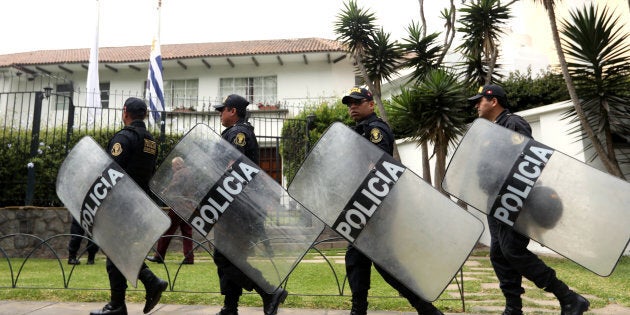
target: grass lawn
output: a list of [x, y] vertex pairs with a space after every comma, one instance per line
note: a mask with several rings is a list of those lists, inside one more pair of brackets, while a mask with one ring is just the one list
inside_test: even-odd
[[[105, 267], [105, 256], [98, 255], [95, 265], [80, 264], [73, 269], [63, 259], [60, 266], [59, 261], [51, 259], [29, 259], [21, 269], [18, 277], [17, 273], [23, 262], [21, 258], [11, 259], [12, 273], [6, 260], [0, 260], [0, 299], [63, 301], [106, 302], [109, 298], [108, 282]], [[323, 251], [331, 265], [324, 263], [322, 257], [315, 251], [309, 253], [290, 275], [286, 287], [290, 294], [283, 306], [290, 308], [350, 309], [350, 290], [344, 282], [345, 272], [343, 261], [344, 249]], [[222, 299], [219, 290], [216, 268], [210, 256], [205, 252], [195, 253], [195, 265], [179, 265], [182, 255], [170, 252], [165, 265], [146, 262], [159, 277], [169, 280], [171, 287], [163, 296], [161, 303], [172, 304], [222, 305]], [[600, 308], [609, 303], [616, 303], [630, 308], [630, 257], [623, 257], [610, 277], [600, 277], [567, 259], [548, 257], [542, 259], [556, 270], [560, 278], [580, 293], [597, 298], [591, 298], [592, 308]], [[501, 303], [502, 297], [497, 285], [494, 289], [485, 284], [497, 282], [488, 258], [488, 250], [481, 249], [474, 251], [464, 269], [466, 303]], [[370, 304], [370, 309], [412, 311], [405, 299], [398, 297], [397, 292], [384, 282], [377, 272], [373, 270]], [[456, 296], [457, 290], [449, 287], [435, 303], [437, 307], [448, 312], [462, 312], [461, 302]], [[130, 286], [126, 300], [133, 302], [144, 302], [144, 288], [139, 281], [138, 290]], [[545, 296], [545, 292], [534, 287], [533, 283], [525, 281], [526, 297], [541, 299], [550, 298]], [[261, 306], [262, 302], [257, 294], [245, 294], [241, 299], [241, 306]], [[12, 288], [12, 282], [17, 278], [16, 288]]]

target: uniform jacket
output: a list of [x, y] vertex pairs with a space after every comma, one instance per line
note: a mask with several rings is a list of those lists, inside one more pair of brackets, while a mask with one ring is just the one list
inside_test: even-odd
[[372, 114], [361, 121], [353, 129], [362, 136], [376, 145], [391, 155], [393, 154], [394, 135], [390, 128], [382, 119], [377, 117], [375, 113]]
[[125, 171], [145, 192], [149, 193], [149, 181], [155, 170], [157, 158], [157, 145], [152, 135], [146, 129], [145, 123], [141, 120], [134, 120], [130, 125], [126, 126], [112, 137], [108, 145], [108, 151], [110, 155]]

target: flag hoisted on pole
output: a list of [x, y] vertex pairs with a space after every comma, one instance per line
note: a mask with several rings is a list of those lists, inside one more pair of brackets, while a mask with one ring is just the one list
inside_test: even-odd
[[164, 102], [162, 68], [162, 61], [159, 41], [160, 29], [160, 18], [161, 0], [158, 0], [157, 13], [157, 20], [158, 24], [157, 31], [152, 41], [147, 82], [146, 93], [151, 113], [149, 117], [150, 122], [156, 123], [160, 121], [161, 113], [165, 110]]
[[88, 125], [91, 125], [95, 121], [95, 116], [101, 112], [101, 99], [98, 68], [99, 66], [99, 29], [100, 7], [99, 0], [96, 0], [96, 24], [94, 41], [90, 51], [90, 56], [87, 77], [86, 87], [87, 93], [86, 98], [88, 110]]

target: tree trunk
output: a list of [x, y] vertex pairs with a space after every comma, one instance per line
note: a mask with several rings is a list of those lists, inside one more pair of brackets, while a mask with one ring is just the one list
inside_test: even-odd
[[580, 122], [582, 128], [591, 142], [598, 156], [609, 173], [625, 180], [625, 178], [619, 167], [619, 165], [610, 160], [601, 142], [598, 138], [587, 120], [584, 112], [581, 106], [576, 90], [569, 73], [567, 63], [562, 48], [555, 18], [555, 13], [553, 4], [551, 0], [544, 0], [548, 15], [552, 31], [552, 35], [565, 81], [577, 116]]
[[438, 59], [436, 64], [441, 65], [442, 62], [450, 48], [454, 39], [456, 31], [455, 29], [456, 9], [454, 4], [454, 0], [450, 0], [450, 8], [449, 15], [447, 18], [445, 28], [446, 28], [445, 33], [444, 43], [443, 50]]
[[430, 163], [428, 151], [428, 144], [426, 141], [421, 143], [422, 160], [421, 158], [423, 171], [422, 177], [428, 184], [432, 185], [432, 180], [431, 176]]
[[419, 2], [419, 10], [421, 22], [423, 26], [423, 32], [422, 36], [423, 38], [426, 37], [426, 21], [424, 13], [424, 0], [418, 0]]
[[442, 181], [445, 175], [446, 165], [446, 158], [448, 146], [448, 143], [445, 142], [443, 134], [440, 134], [435, 144], [436, 154], [435, 177], [435, 183], [434, 187], [435, 187], [441, 192], [446, 195], [448, 195], [442, 186]]

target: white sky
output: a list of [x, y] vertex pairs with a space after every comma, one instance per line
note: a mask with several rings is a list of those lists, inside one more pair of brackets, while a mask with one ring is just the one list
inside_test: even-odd
[[[292, 0], [162, 0], [160, 38], [161, 44], [295, 38], [310, 37], [334, 38], [333, 25], [337, 15], [343, 7], [343, 0], [322, 0], [314, 1]], [[97, 2], [93, 0], [3, 0], [0, 6], [2, 13], [0, 20], [0, 54], [38, 50], [78, 48], [89, 48], [93, 43]], [[157, 26], [154, 12], [158, 0], [100, 0], [100, 30], [99, 35], [101, 47], [137, 45], [149, 45]], [[385, 30], [401, 37], [408, 22], [419, 17], [419, 5], [417, 0], [359, 0], [359, 6], [370, 9], [378, 17], [377, 24], [383, 26]], [[439, 8], [426, 13], [438, 17]], [[428, 3], [446, 2], [433, 0]], [[435, 31], [439, 30], [434, 22]]]
[[[336, 18], [348, 0], [162, 0], [160, 31], [160, 40], [162, 44], [318, 37], [332, 39], [336, 38], [333, 29]], [[82, 48], [89, 48], [93, 45], [97, 4], [97, 0], [0, 0], [0, 54], [40, 50]], [[520, 1], [515, 4], [511, 13], [516, 16], [510, 22], [510, 33], [502, 39], [505, 68], [523, 69], [532, 63], [534, 69], [544, 68], [553, 56], [553, 45], [548, 28], [548, 19], [543, 9], [532, 1]], [[158, 25], [155, 12], [158, 0], [100, 0], [100, 47], [149, 45]], [[406, 35], [406, 28], [412, 20], [419, 20], [419, 0], [358, 0], [359, 6], [375, 14], [377, 18], [376, 23], [392, 34], [392, 39], [399, 39]], [[429, 33], [445, 31], [439, 14], [450, 1], [444, 0], [425, 0], [425, 15], [427, 19]], [[591, 0], [597, 3], [607, 2], [626, 3], [625, 0]], [[572, 5], [590, 0], [572, 0]], [[460, 5], [462, 1], [457, 0], [455, 5]]]

